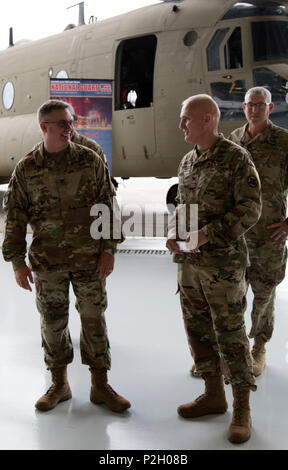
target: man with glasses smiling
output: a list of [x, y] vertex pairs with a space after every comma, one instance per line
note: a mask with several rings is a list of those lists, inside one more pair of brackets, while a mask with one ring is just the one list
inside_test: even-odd
[[288, 233], [288, 221], [286, 213], [287, 205], [288, 173], [288, 131], [273, 124], [269, 119], [274, 107], [269, 90], [263, 87], [255, 87], [247, 91], [243, 105], [243, 109], [248, 122], [241, 128], [234, 130], [228, 139], [246, 148], [250, 153], [261, 180], [262, 204], [262, 213], [258, 223], [251, 228], [245, 235], [249, 250], [250, 266], [247, 270], [247, 277], [254, 295], [252, 313], [252, 327], [249, 336], [255, 340], [252, 350], [254, 376], [260, 376], [265, 366], [265, 344], [271, 339], [274, 326], [274, 310], [276, 286], [284, 279], [287, 258], [286, 241]]
[[[38, 410], [47, 411], [53, 408], [60, 402], [70, 399], [72, 395], [67, 378], [67, 365], [73, 361], [73, 348], [68, 327], [69, 295], [69, 287], [71, 282], [76, 298], [76, 307], [80, 315], [81, 323], [80, 348], [82, 363], [90, 367], [92, 383], [90, 395], [90, 400], [96, 404], [105, 403], [112, 411], [121, 412], [130, 407], [129, 401], [117, 394], [107, 382], [107, 372], [110, 368], [110, 353], [104, 313], [107, 305], [105, 280], [113, 270], [116, 244], [124, 240], [120, 232], [119, 239], [113, 239], [113, 226], [111, 223], [111, 239], [94, 240], [89, 233], [93, 219], [90, 215], [91, 208], [95, 203], [106, 204], [112, 213], [113, 197], [115, 193], [107, 168], [103, 162], [93, 150], [71, 142], [73, 131], [74, 121], [67, 103], [56, 100], [49, 100], [38, 109], [38, 118], [43, 137], [43, 143], [37, 146], [17, 164], [10, 181], [4, 201], [4, 207], [6, 214], [6, 223], [3, 250], [4, 260], [12, 262], [16, 281], [19, 286], [30, 291], [34, 276], [36, 292], [36, 302], [41, 318], [41, 333], [45, 362], [52, 375], [52, 387], [34, 404]], [[33, 235], [29, 255], [29, 268], [26, 263], [26, 230], [28, 222], [31, 226]]]
[[[108, 164], [106, 156], [103, 150], [100, 145], [96, 141], [81, 134], [76, 131], [74, 126], [76, 125], [77, 120], [77, 116], [75, 113], [74, 109], [72, 105], [68, 104], [68, 108], [67, 108], [70, 112], [73, 118], [73, 123], [71, 119], [71, 126], [73, 126], [73, 131], [70, 140], [72, 142], [91, 149], [96, 152], [103, 162], [107, 168]], [[110, 177], [112, 182], [116, 190], [119, 184], [111, 175]], [[38, 142], [33, 148], [33, 150], [40, 146], [42, 142]]]

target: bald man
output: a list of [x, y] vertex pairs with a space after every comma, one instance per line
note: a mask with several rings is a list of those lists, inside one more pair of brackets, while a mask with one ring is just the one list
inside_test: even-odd
[[[178, 281], [185, 328], [191, 352], [195, 362], [197, 372], [205, 380], [205, 393], [192, 402], [179, 406], [178, 413], [182, 418], [192, 418], [215, 413], [224, 413], [227, 409], [222, 372], [232, 386], [234, 399], [233, 406], [233, 418], [228, 434], [228, 439], [232, 442], [244, 442], [250, 438], [251, 428], [249, 398], [250, 390], [256, 390], [244, 320], [246, 304], [245, 294], [246, 290], [245, 277], [248, 256], [244, 233], [258, 221], [261, 211], [260, 180], [247, 151], [229, 141], [217, 132], [221, 113], [217, 105], [208, 95], [197, 95], [187, 99], [183, 103], [180, 116], [180, 128], [184, 133], [186, 142], [194, 145], [193, 149], [181, 161], [178, 174], [179, 179], [178, 204], [174, 220], [169, 226], [167, 247], [173, 254], [174, 262], [178, 262]], [[189, 209], [190, 204], [198, 205], [198, 230], [190, 230]], [[186, 217], [186, 234], [179, 233], [178, 226], [184, 204]], [[186, 241], [187, 252], [182, 251], [179, 239]]]

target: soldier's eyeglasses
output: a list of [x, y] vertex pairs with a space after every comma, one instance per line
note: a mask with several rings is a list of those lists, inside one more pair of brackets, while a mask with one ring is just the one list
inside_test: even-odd
[[75, 125], [75, 121], [73, 120], [68, 121], [64, 120], [60, 120], [58, 121], [42, 121], [47, 124], [48, 124], [52, 123], [57, 125], [62, 128], [66, 128], [69, 127], [73, 128]]
[[249, 103], [244, 103], [247, 108], [249, 109], [253, 109], [254, 106], [256, 109], [260, 109], [263, 110], [267, 105], [268, 107], [269, 103], [259, 102], [261, 103], [257, 103], [247, 102]]

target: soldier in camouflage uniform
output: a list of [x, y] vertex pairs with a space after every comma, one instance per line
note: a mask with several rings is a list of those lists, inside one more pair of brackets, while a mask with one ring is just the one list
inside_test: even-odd
[[[5, 198], [6, 225], [3, 246], [4, 260], [12, 262], [16, 280], [21, 287], [30, 290], [34, 275], [36, 291], [36, 301], [41, 319], [41, 332], [45, 362], [52, 375], [52, 384], [47, 393], [36, 402], [36, 408], [45, 411], [53, 408], [60, 402], [71, 398], [71, 392], [67, 378], [67, 366], [73, 360], [73, 350], [68, 327], [69, 287], [71, 282], [76, 298], [76, 307], [81, 317], [81, 330], [80, 345], [82, 362], [90, 366], [92, 381], [90, 398], [93, 403], [105, 403], [111, 410], [120, 412], [130, 407], [130, 403], [114, 391], [107, 383], [107, 371], [110, 367], [110, 354], [104, 313], [106, 308], [105, 278], [112, 272], [117, 243], [124, 240], [118, 226], [118, 238], [114, 240], [112, 234], [109, 239], [93, 239], [89, 230], [94, 219], [90, 214], [91, 207], [97, 203], [105, 204], [113, 212], [112, 203], [115, 192], [109, 176], [107, 167], [94, 151], [70, 141], [73, 131], [73, 119], [66, 102], [51, 100], [41, 106], [38, 112], [38, 117], [44, 141], [18, 163], [11, 178]], [[32, 242], [29, 252], [29, 268], [26, 264], [26, 229], [29, 222], [33, 233]]]
[[[106, 156], [101, 146], [95, 141], [79, 133], [75, 130], [74, 131], [71, 140], [73, 142], [89, 148], [95, 151], [107, 167], [108, 167], [108, 164]], [[115, 188], [116, 190], [118, 186], [118, 183], [116, 179], [111, 176], [110, 177], [112, 182]]]
[[269, 120], [269, 116], [273, 109], [270, 91], [262, 87], [255, 87], [246, 93], [243, 109], [248, 122], [244, 127], [235, 130], [228, 138], [248, 150], [258, 171], [261, 182], [262, 202], [262, 213], [258, 223], [245, 234], [250, 256], [250, 265], [247, 270], [247, 276], [254, 295], [252, 313], [252, 327], [249, 336], [255, 340], [252, 350], [254, 376], [261, 374], [265, 366], [265, 345], [271, 338], [274, 326], [274, 310], [276, 286], [284, 279], [287, 258], [286, 241], [288, 230], [288, 218], [286, 220], [288, 179], [288, 131], [275, 125]]
[[96, 152], [98, 156], [99, 156], [105, 165], [107, 167], [108, 167], [108, 163], [105, 154], [102, 149], [100, 145], [95, 141], [80, 134], [76, 131], [74, 130], [71, 140], [72, 142], [89, 148]]
[[[182, 160], [179, 167], [178, 205], [176, 211], [176, 223], [169, 224], [167, 247], [174, 255], [174, 261], [178, 263], [178, 282], [185, 327], [190, 348], [199, 374], [204, 378], [206, 387], [205, 393], [192, 402], [179, 406], [178, 413], [186, 419], [214, 413], [223, 413], [228, 409], [223, 384], [222, 371], [232, 385], [234, 400], [234, 409], [233, 420], [229, 430], [228, 437], [231, 442], [243, 442], [250, 438], [250, 421], [249, 392], [256, 389], [252, 369], [252, 364], [244, 321], [244, 313], [246, 305], [245, 294], [246, 289], [245, 274], [248, 258], [244, 234], [258, 220], [261, 210], [260, 185], [258, 175], [247, 151], [227, 140], [217, 132], [220, 114], [217, 104], [208, 95], [197, 95], [188, 99], [183, 103], [180, 119], [180, 127], [185, 133], [185, 142], [197, 144]], [[176, 242], [179, 240], [178, 221], [183, 204], [187, 208], [186, 217], [187, 242], [191, 249], [189, 253], [184, 253]], [[191, 232], [188, 208], [192, 204], [198, 204], [198, 230]]]
[[[71, 138], [71, 142], [87, 147], [91, 149], [96, 152], [99, 157], [100, 157], [104, 164], [108, 167], [108, 164], [106, 156], [101, 146], [96, 141], [89, 138], [81, 134], [74, 129]], [[77, 121], [77, 115], [76, 115], [73, 107], [69, 104], [68, 103], [68, 108], [73, 117], [75, 122]], [[111, 180], [115, 188], [116, 190], [118, 186], [118, 182], [114, 179], [116, 178], [111, 177]], [[39, 145], [42, 143], [37, 143], [33, 149]]]

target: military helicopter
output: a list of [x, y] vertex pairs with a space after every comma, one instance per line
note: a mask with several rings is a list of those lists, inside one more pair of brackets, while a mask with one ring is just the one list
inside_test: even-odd
[[[179, 163], [188, 148], [178, 127], [181, 102], [190, 95], [208, 92], [217, 102], [221, 110], [221, 130], [227, 135], [233, 129], [243, 124], [242, 104], [246, 90], [255, 85], [267, 86], [272, 93], [275, 106], [271, 119], [277, 124], [288, 129], [288, 13], [287, 2], [255, 0], [246, 1], [224, 0], [167, 0], [113, 18], [85, 25], [83, 20], [75, 27], [69, 27], [61, 33], [47, 38], [14, 45], [11, 38], [8, 50], [0, 52], [1, 97], [0, 102], [0, 167], [1, 183], [7, 181], [15, 165], [41, 138], [35, 114], [38, 107], [49, 98], [49, 84], [51, 78], [56, 77], [109, 79], [113, 81], [113, 100], [112, 123], [113, 133], [112, 176], [125, 178], [134, 177], [151, 177], [166, 178], [176, 176]], [[175, 185], [168, 190], [167, 202], [174, 202]]]

